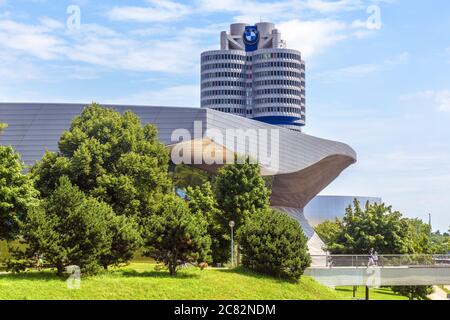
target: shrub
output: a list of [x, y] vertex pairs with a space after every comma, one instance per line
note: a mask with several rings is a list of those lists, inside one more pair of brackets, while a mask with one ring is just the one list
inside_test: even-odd
[[290, 218], [286, 214], [269, 209], [263, 209], [253, 215], [252, 219], [242, 227], [238, 235], [239, 241], [242, 248], [243, 256], [242, 262], [244, 266], [257, 272], [290, 279], [294, 280], [298, 280], [305, 270], [310, 264], [311, 260], [307, 250], [307, 240], [298, 222]]
[[25, 221], [21, 226], [22, 242], [26, 245], [24, 250], [15, 249], [13, 253], [16, 260], [9, 261], [8, 266], [10, 270], [20, 271], [32, 265], [37, 256], [42, 256], [47, 264], [57, 268], [58, 274], [62, 275], [67, 265], [78, 265], [84, 273], [95, 273], [108, 264], [114, 264], [131, 258], [130, 251], [135, 249], [137, 238], [132, 231], [134, 224], [129, 223], [125, 217], [117, 217], [110, 206], [84, 194], [78, 187], [72, 185], [67, 177], [62, 177], [59, 181], [59, 185], [51, 195], [43, 201], [42, 207], [29, 211]]
[[27, 211], [39, 205], [38, 197], [38, 193], [34, 187], [33, 182], [28, 175], [23, 174], [25, 167], [21, 161], [19, 156], [10, 146], [6, 147], [0, 145], [0, 240], [13, 240], [18, 236], [20, 222], [22, 221]]
[[190, 187], [186, 188], [186, 193], [188, 201], [188, 205], [192, 213], [193, 214], [202, 216], [206, 219], [208, 232], [211, 238], [211, 254], [213, 263], [223, 263], [229, 260], [230, 256], [230, 239], [228, 222], [224, 217], [222, 212], [217, 207], [217, 203], [210, 183], [206, 182], [202, 186]]
[[211, 239], [207, 232], [207, 223], [205, 219], [202, 215], [192, 214], [186, 202], [174, 195], [166, 195], [162, 200], [157, 212], [150, 217], [144, 224], [144, 240], [146, 248], [145, 255], [149, 256], [153, 258], [167, 266], [171, 275], [175, 275], [179, 266], [189, 262], [196, 262], [200, 263], [210, 260], [210, 253]]

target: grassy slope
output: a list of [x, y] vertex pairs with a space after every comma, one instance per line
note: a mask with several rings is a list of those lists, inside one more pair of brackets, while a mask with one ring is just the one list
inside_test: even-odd
[[210, 269], [202, 271], [192, 268], [182, 270], [176, 278], [172, 278], [165, 272], [156, 272], [150, 264], [133, 264], [124, 268], [93, 277], [82, 279], [81, 290], [68, 290], [65, 281], [57, 279], [51, 272], [38, 273], [34, 272], [16, 275], [0, 275], [0, 299], [212, 299], [254, 299], [258, 300], [273, 299], [343, 299], [342, 295], [318, 284], [310, 278], [304, 276], [297, 284], [258, 275], [242, 270], [228, 270]]
[[[154, 271], [154, 265], [147, 263], [134, 263], [129, 266], [104, 273], [95, 277], [83, 278], [80, 290], [68, 290], [65, 281], [56, 277], [53, 272], [46, 271], [41, 273], [33, 272], [15, 275], [9, 274], [0, 274], [0, 300], [9, 299], [141, 299], [200, 299], [211, 300], [222, 299], [229, 300], [244, 299], [265, 300], [269, 299], [282, 300], [329, 300], [352, 299], [352, 287], [343, 287], [332, 290], [320, 285], [309, 277], [304, 277], [296, 284], [259, 275], [243, 270], [210, 269], [202, 271], [195, 268], [182, 269], [175, 279], [163, 271], [159, 272]], [[370, 298], [376, 300], [400, 299], [405, 298], [394, 294], [388, 289], [371, 289]], [[358, 291], [357, 298], [364, 298], [364, 288], [360, 287]]]

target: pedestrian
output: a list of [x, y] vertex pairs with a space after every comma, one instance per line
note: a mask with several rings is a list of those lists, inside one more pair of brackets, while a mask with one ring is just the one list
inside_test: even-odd
[[369, 251], [369, 254], [368, 267], [371, 266], [373, 266], [375, 262], [374, 261], [374, 250], [372, 247]]
[[378, 253], [379, 252], [375, 251], [373, 257], [375, 267], [376, 266], [378, 266]]

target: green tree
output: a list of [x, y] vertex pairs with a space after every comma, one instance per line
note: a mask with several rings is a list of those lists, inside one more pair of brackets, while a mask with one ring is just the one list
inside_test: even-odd
[[371, 204], [367, 203], [364, 209], [361, 207], [359, 202], [355, 199], [353, 207], [349, 205], [343, 218], [339, 223], [339, 231], [334, 241], [327, 246], [328, 250], [336, 254], [367, 254], [371, 248], [375, 248], [380, 254], [398, 254], [411, 252], [410, 240], [408, 237], [409, 227], [407, 219], [403, 218], [401, 213], [397, 211], [393, 211], [391, 207], [384, 204]]
[[38, 197], [39, 195], [33, 185], [33, 181], [24, 173], [25, 167], [21, 161], [19, 155], [15, 152], [11, 146], [0, 146], [0, 240], [12, 240], [18, 235], [20, 222], [26, 215], [27, 211], [39, 205]]
[[[431, 253], [431, 245], [429, 237], [430, 231], [430, 227], [419, 219], [415, 219], [403, 218], [399, 212], [393, 212], [391, 207], [388, 207], [383, 204], [365, 205], [364, 211], [356, 199], [353, 207], [348, 207], [342, 220], [337, 219], [335, 222], [325, 222], [316, 227], [316, 231], [326, 244], [328, 249], [333, 253], [354, 254], [367, 254], [370, 248], [375, 248], [379, 253], [392, 254], [399, 254], [403, 253], [416, 254], [427, 254]], [[392, 290], [411, 299], [418, 298], [426, 298], [427, 292], [431, 290], [430, 286], [399, 286], [391, 288]], [[426, 257], [417, 256], [416, 259], [426, 259]]]
[[7, 126], [6, 124], [0, 123], [0, 135]]
[[226, 222], [221, 211], [217, 207], [217, 203], [210, 183], [206, 181], [203, 185], [194, 187], [188, 187], [186, 190], [186, 194], [188, 201], [189, 208], [193, 214], [201, 215], [206, 219], [208, 226], [208, 233], [212, 239], [211, 248], [212, 261], [215, 263], [222, 263], [228, 261], [230, 258], [229, 242], [230, 238], [228, 231], [223, 228]]
[[237, 231], [258, 209], [265, 209], [269, 207], [270, 194], [270, 190], [266, 187], [265, 180], [261, 177], [259, 165], [250, 163], [250, 161], [247, 157], [242, 163], [228, 164], [224, 166], [219, 170], [214, 183], [215, 187], [215, 191], [218, 207], [223, 212], [225, 227], [228, 228], [228, 224], [231, 220], [235, 221]]
[[200, 214], [192, 214], [186, 202], [172, 194], [164, 196], [161, 200], [158, 211], [146, 219], [144, 227], [144, 241], [146, 249], [145, 255], [165, 264], [168, 268], [171, 275], [176, 275], [178, 267], [185, 263], [202, 262], [206, 262], [210, 261], [210, 252], [211, 240], [208, 234], [208, 225], [206, 219]]
[[172, 176], [174, 187], [184, 189], [188, 187], [201, 186], [205, 183], [211, 181], [211, 175], [205, 171], [195, 167], [182, 164], [180, 165], [172, 165], [173, 171]]
[[395, 292], [399, 294], [407, 297], [411, 300], [428, 300], [427, 296], [432, 293], [432, 287], [430, 286], [395, 286], [391, 289]]
[[73, 120], [70, 130], [64, 133], [59, 142], [59, 154], [47, 153], [44, 157], [33, 169], [36, 185], [44, 197], [48, 196], [55, 188], [59, 177], [66, 175], [70, 177], [72, 183], [76, 185], [87, 194], [92, 196], [111, 205], [116, 213], [138, 217], [149, 212], [152, 204], [152, 198], [158, 194], [170, 192], [171, 188], [171, 182], [168, 175], [169, 156], [162, 143], [158, 140], [156, 127], [152, 125], [142, 126], [138, 117], [131, 112], [127, 111], [123, 115], [112, 109], [102, 107], [94, 103], [84, 109], [82, 113]]
[[134, 258], [134, 253], [142, 246], [142, 239], [138, 224], [135, 221], [133, 217], [129, 217], [122, 215], [114, 215], [108, 223], [109, 233], [112, 238], [111, 246], [107, 252], [100, 257], [100, 263], [105, 270], [110, 266], [116, 266], [122, 263], [127, 263]]
[[417, 218], [413, 219], [405, 218], [408, 224], [408, 237], [410, 244], [410, 248], [409, 253], [420, 254], [432, 254], [432, 245], [430, 239], [430, 235], [431, 229], [428, 223], [425, 223], [421, 220]]
[[326, 245], [331, 245], [331, 244], [336, 242], [338, 235], [340, 231], [340, 222], [337, 218], [335, 221], [325, 221], [314, 228], [316, 232]]
[[[416, 254], [420, 255], [415, 257], [415, 259], [426, 260], [431, 258], [424, 256], [425, 257], [419, 256], [425, 254], [432, 254], [432, 247], [430, 239], [430, 233], [431, 229], [428, 223], [424, 223], [421, 219], [413, 219], [405, 218], [408, 224], [408, 231], [409, 249], [408, 253]], [[432, 286], [394, 286], [390, 288], [395, 292], [401, 295], [409, 297], [411, 300], [416, 299], [423, 300], [427, 299], [427, 295], [429, 295], [432, 291]]]
[[[260, 176], [260, 168], [258, 164], [250, 163], [249, 157], [242, 161], [238, 161], [236, 156], [234, 164], [228, 164], [222, 167], [218, 172], [214, 180], [214, 189], [219, 210], [221, 211], [223, 219], [221, 219], [222, 229], [224, 233], [221, 243], [222, 247], [218, 251], [223, 253], [222, 258], [230, 257], [226, 252], [230, 247], [231, 238], [227, 235], [230, 229], [229, 222], [234, 220], [235, 224], [235, 231], [239, 232], [240, 228], [244, 226], [247, 221], [251, 220], [252, 215], [261, 209], [268, 209], [270, 202], [270, 191], [266, 185], [266, 181]], [[240, 246], [237, 242], [237, 261], [239, 265], [240, 253]]]
[[432, 252], [435, 254], [446, 254], [450, 253], [450, 231], [449, 229], [449, 233], [443, 232], [445, 233], [441, 233], [438, 229], [438, 231], [432, 233], [431, 236], [431, 242]]
[[[104, 261], [111, 263], [122, 261], [128, 252], [122, 253], [115, 261], [111, 255], [115, 252], [112, 248], [115, 236], [133, 243], [133, 234], [129, 235], [129, 230], [134, 227], [117, 217], [109, 205], [85, 194], [77, 187], [71, 184], [68, 178], [63, 176], [52, 194], [44, 200], [41, 207], [31, 210], [22, 226], [22, 242], [26, 245], [24, 251], [16, 248], [14, 255], [16, 259], [34, 260], [38, 256], [44, 255], [45, 262], [57, 268], [58, 275], [63, 274], [65, 266], [76, 265], [80, 267], [84, 273], [95, 273], [104, 265]], [[131, 250], [135, 248], [131, 245]]]
[[243, 265], [248, 268], [255, 271], [276, 276], [285, 277], [294, 280], [298, 280], [305, 270], [311, 263], [311, 259], [308, 253], [307, 240], [298, 222], [287, 216], [286, 214], [269, 209], [260, 209], [241, 229], [238, 235], [243, 254]]

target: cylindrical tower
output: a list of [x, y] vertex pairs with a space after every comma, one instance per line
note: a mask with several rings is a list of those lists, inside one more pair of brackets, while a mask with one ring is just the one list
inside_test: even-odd
[[305, 125], [305, 64], [299, 51], [284, 48], [285, 44], [274, 24], [267, 22], [260, 22], [253, 26], [243, 23], [235, 23], [230, 25], [229, 33], [221, 32], [221, 50], [204, 52], [201, 56], [201, 106], [246, 117], [295, 130], [301, 131], [301, 127]]
[[264, 36], [268, 36], [272, 34], [272, 31], [275, 27], [273, 23], [267, 22], [259, 22], [261, 23], [256, 23], [256, 25], [258, 32]]
[[207, 108], [243, 116], [246, 116], [246, 79], [245, 66], [246, 56], [244, 51], [238, 50], [218, 50], [216, 51], [210, 51], [202, 53], [201, 58], [201, 106]]
[[291, 129], [298, 130], [305, 125], [305, 91], [304, 87], [305, 79], [304, 65], [299, 51], [287, 49], [261, 49], [254, 53], [253, 58], [253, 119], [276, 125], [280, 125]]

